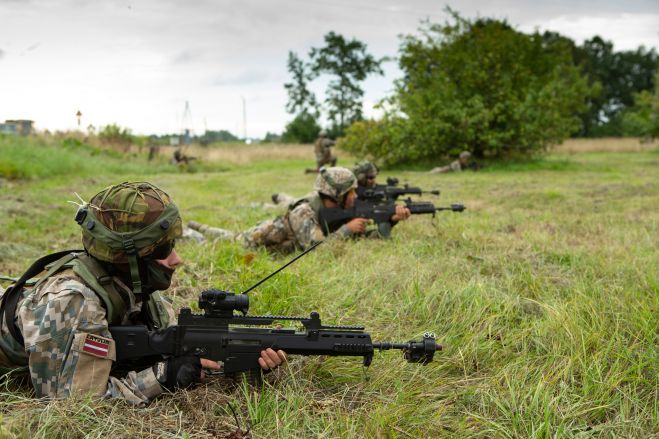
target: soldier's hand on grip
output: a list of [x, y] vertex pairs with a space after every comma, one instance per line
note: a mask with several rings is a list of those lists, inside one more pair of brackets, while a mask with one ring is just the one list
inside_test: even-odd
[[354, 234], [361, 234], [365, 233], [367, 224], [370, 220], [363, 218], [355, 218], [346, 223], [346, 227]]
[[411, 212], [410, 209], [402, 205], [396, 205], [395, 210], [395, 214], [391, 217], [391, 221], [396, 222], [406, 220], [411, 216]]
[[171, 392], [177, 389], [186, 389], [191, 387], [200, 382], [202, 377], [202, 368], [201, 359], [196, 355], [184, 355], [170, 358], [166, 361], [158, 363], [153, 366], [155, 375], [162, 387]]

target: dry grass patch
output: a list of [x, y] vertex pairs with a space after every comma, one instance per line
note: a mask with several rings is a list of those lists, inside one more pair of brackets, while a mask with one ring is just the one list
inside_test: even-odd
[[555, 152], [570, 153], [593, 152], [632, 152], [647, 151], [659, 147], [659, 138], [652, 141], [644, 141], [638, 138], [620, 138], [613, 137], [609, 138], [595, 138], [591, 139], [587, 138], [573, 139], [569, 139], [552, 149]]

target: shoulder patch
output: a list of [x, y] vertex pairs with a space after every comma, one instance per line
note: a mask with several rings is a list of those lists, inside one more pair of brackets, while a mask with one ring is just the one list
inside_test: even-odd
[[99, 357], [103, 358], [107, 358], [110, 353], [110, 349], [111, 339], [106, 338], [91, 334], [86, 334], [81, 351]]

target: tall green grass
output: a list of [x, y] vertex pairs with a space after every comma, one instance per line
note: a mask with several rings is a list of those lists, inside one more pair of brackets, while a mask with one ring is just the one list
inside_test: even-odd
[[0, 177], [8, 179], [40, 179], [61, 176], [71, 178], [83, 175], [102, 175], [151, 174], [176, 171], [176, 168], [163, 163], [149, 163], [142, 157], [124, 154], [108, 149], [103, 149], [86, 144], [74, 138], [55, 139], [31, 138], [9, 135], [0, 135]]
[[[396, 352], [376, 353], [372, 366], [364, 372], [358, 358], [292, 358], [288, 367], [269, 375], [266, 386], [260, 391], [214, 379], [197, 389], [160, 398], [147, 409], [133, 409], [120, 402], [82, 398], [64, 401], [31, 400], [29, 387], [8, 380], [0, 390], [0, 437], [217, 437], [250, 427], [254, 437], [342, 437], [585, 438], [652, 437], [659, 432], [658, 406], [659, 372], [657, 308], [659, 293], [659, 182], [656, 178], [656, 152], [635, 153], [596, 153], [549, 156], [546, 162], [560, 164], [497, 169], [490, 172], [437, 175], [400, 169], [384, 173], [422, 187], [442, 189], [437, 205], [461, 200], [469, 208], [462, 214], [415, 217], [395, 227], [392, 240], [331, 241], [323, 245], [251, 293], [252, 312], [303, 315], [317, 310], [326, 323], [365, 325], [375, 340], [405, 341], [433, 330], [444, 348], [427, 367], [406, 363]], [[72, 219], [74, 208], [64, 204], [74, 189], [87, 198], [109, 183], [143, 177], [137, 168], [134, 173], [62, 176], [11, 182], [11, 193], [0, 198], [5, 215], [0, 218], [0, 233], [13, 239], [0, 243], [0, 272], [15, 274], [44, 252], [79, 245], [79, 231]], [[184, 217], [239, 231], [279, 212], [257, 207], [278, 190], [301, 196], [311, 188], [314, 179], [289, 162], [228, 167], [224, 173], [153, 173], [146, 177], [172, 193]], [[211, 286], [240, 292], [288, 259], [246, 250], [236, 243], [216, 242], [176, 245], [185, 261], [169, 293], [177, 307], [194, 305], [198, 291]], [[85, 172], [96, 172], [117, 159], [98, 154]]]

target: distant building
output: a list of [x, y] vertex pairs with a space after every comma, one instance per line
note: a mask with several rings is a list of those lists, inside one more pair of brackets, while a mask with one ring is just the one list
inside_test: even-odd
[[33, 121], [29, 120], [6, 120], [5, 123], [0, 123], [0, 132], [4, 133], [15, 134], [26, 136], [31, 134], [33, 131]]
[[16, 125], [4, 123], [0, 123], [0, 133], [5, 134], [18, 134], [17, 128]]

